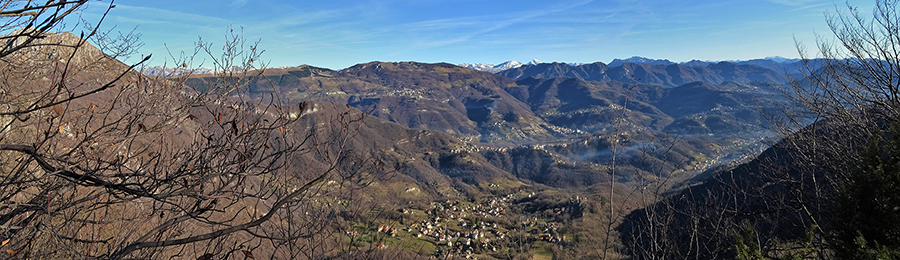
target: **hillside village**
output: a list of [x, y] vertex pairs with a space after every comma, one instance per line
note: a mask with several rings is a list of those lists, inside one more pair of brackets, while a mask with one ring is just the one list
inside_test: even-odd
[[565, 226], [580, 218], [588, 205], [587, 197], [575, 196], [558, 204], [539, 206], [549, 208], [518, 208], [518, 212], [513, 212], [515, 207], [534, 200], [538, 194], [521, 192], [514, 194], [480, 199], [478, 203], [448, 200], [430, 203], [423, 209], [400, 208], [401, 219], [385, 219], [389, 224], [378, 224], [362, 225], [347, 231], [347, 235], [362, 242], [370, 243], [377, 248], [399, 247], [404, 248], [419, 246], [432, 250], [431, 254], [437, 258], [452, 257], [463, 257], [467, 259], [493, 259], [508, 255], [514, 244], [519, 243], [532, 244], [539, 241], [565, 249], [572, 241], [571, 235], [560, 230], [568, 230]]

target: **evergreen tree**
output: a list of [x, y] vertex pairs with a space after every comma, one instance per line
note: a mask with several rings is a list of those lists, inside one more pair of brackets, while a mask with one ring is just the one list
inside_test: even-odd
[[831, 230], [831, 242], [838, 257], [844, 259], [900, 259], [900, 209], [900, 135], [891, 133], [900, 133], [900, 125], [895, 125], [892, 131], [881, 136], [873, 135], [862, 152], [861, 161], [852, 171], [848, 180], [837, 193], [834, 206], [834, 217]]

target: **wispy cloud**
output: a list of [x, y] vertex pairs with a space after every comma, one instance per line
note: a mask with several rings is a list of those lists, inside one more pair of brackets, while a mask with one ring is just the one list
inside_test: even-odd
[[822, 0], [767, 0], [770, 2], [783, 5], [794, 6], [806, 6], [812, 3], [818, 2], [822, 2]]
[[801, 11], [803, 10], [815, 8], [828, 5], [833, 5], [833, 3], [820, 3], [816, 4], [812, 4], [802, 5], [796, 8], [789, 10], [789, 12]]
[[232, 23], [228, 20], [215, 17], [196, 14], [194, 13], [180, 12], [157, 8], [150, 7], [126, 5], [118, 3], [116, 9], [123, 11], [125, 14], [116, 16], [126, 16], [137, 19], [150, 18], [147, 20], [153, 20], [168, 21], [174, 23], [180, 23], [197, 25], [198, 24], [213, 24], [226, 25]]
[[564, 5], [558, 5], [542, 10], [538, 10], [514, 14], [505, 15], [505, 18], [499, 20], [488, 17], [469, 17], [453, 19], [433, 20], [412, 24], [414, 30], [419, 30], [423, 31], [432, 29], [436, 26], [443, 27], [483, 27], [470, 33], [464, 34], [447, 39], [419, 41], [416, 45], [420, 48], [431, 48], [466, 42], [478, 36], [486, 34], [541, 17], [586, 5], [594, 1], [592, 0], [583, 0], [577, 2]]
[[234, 0], [228, 5], [233, 9], [237, 9], [242, 7], [248, 3], [248, 0]]

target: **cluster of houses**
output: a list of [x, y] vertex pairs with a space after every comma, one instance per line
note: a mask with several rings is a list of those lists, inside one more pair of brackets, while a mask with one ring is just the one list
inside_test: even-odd
[[377, 230], [377, 232], [382, 233], [384, 233], [390, 235], [391, 237], [395, 237], [397, 234], [396, 229], [392, 227], [385, 225], [380, 225]]
[[[414, 237], [433, 243], [437, 248], [434, 256], [441, 257], [453, 256], [473, 259], [478, 254], [486, 254], [497, 251], [510, 242], [507, 228], [520, 228], [529, 229], [532, 241], [542, 241], [559, 244], [568, 244], [566, 236], [558, 234], [557, 229], [561, 226], [556, 222], [544, 222], [535, 218], [530, 219], [520, 227], [505, 227], [490, 220], [504, 217], [504, 213], [509, 210], [510, 202], [514, 200], [513, 194], [488, 199], [478, 204], [454, 201], [432, 202], [430, 209], [419, 211], [419, 215], [424, 212], [425, 216], [422, 220], [405, 227], [395, 228], [388, 225], [379, 225], [375, 232], [397, 237], [399, 231]], [[416, 210], [400, 209], [403, 214], [416, 214]], [[568, 204], [574, 204], [583, 202], [584, 198], [577, 197]], [[560, 214], [572, 209], [558, 208], [553, 211]]]
[[485, 216], [502, 217], [507, 208], [512, 195], [502, 197], [492, 198], [478, 204], [464, 203], [447, 201], [431, 203], [431, 209], [425, 210], [426, 218], [420, 222], [411, 225], [405, 230], [410, 234], [422, 239], [429, 240], [439, 247], [435, 255], [442, 256], [455, 256], [469, 258], [474, 258], [475, 254], [491, 252], [496, 252], [501, 245], [505, 243], [507, 236], [507, 231], [493, 222], [482, 220]]

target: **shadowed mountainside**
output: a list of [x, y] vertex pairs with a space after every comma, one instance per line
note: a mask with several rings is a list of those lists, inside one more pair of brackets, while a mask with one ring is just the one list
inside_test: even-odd
[[[295, 68], [270, 70], [266, 72], [267, 77], [250, 83], [251, 93], [262, 95], [276, 92], [291, 102], [314, 100], [349, 104], [380, 118], [399, 123], [408, 127], [446, 132], [468, 141], [503, 142], [515, 142], [552, 139], [554, 135], [543, 120], [533, 114], [528, 106], [502, 90], [505, 85], [516, 84], [513, 80], [496, 76], [492, 74], [454, 66], [449, 64], [429, 64], [409, 62], [397, 63], [372, 62], [358, 65], [341, 71], [334, 71], [306, 66]], [[192, 86], [201, 85], [212, 79], [207, 76], [196, 75], [185, 83]], [[276, 90], [269, 86], [269, 82], [274, 83]]]
[[524, 79], [529, 77], [542, 78], [570, 77], [593, 81], [607, 82], [614, 81], [633, 84], [638, 83], [656, 85], [667, 87], [674, 87], [698, 81], [713, 84], [721, 84], [727, 82], [733, 82], [746, 84], [753, 83], [787, 84], [788, 80], [783, 71], [777, 71], [773, 69], [749, 64], [737, 64], [726, 62], [713, 63], [705, 66], [690, 66], [679, 64], [662, 65], [658, 64], [646, 64], [625, 62], [618, 66], [609, 66], [600, 62], [576, 66], [563, 63], [545, 63], [534, 65], [528, 65], [496, 73], [502, 76], [517, 79]]
[[[523, 180], [557, 186], [590, 186], [601, 180], [595, 176], [611, 158], [613, 143], [595, 141], [615, 135], [621, 136], [623, 158], [636, 169], [648, 169], [638, 166], [648, 160], [663, 162], [662, 154], [649, 155], [639, 149], [641, 143], [663, 140], [681, 140], [673, 160], [664, 163], [666, 172], [633, 171], [629, 176], [616, 177], [624, 181], [635, 180], [636, 176], [660, 176], [679, 169], [698, 173], [711, 166], [740, 159], [760, 148], [759, 139], [769, 135], [761, 124], [764, 112], [776, 111], [780, 103], [771, 100], [777, 89], [768, 84], [727, 82], [722, 84], [704, 83], [691, 80], [698, 79], [719, 82], [726, 76], [752, 82], [746, 75], [762, 75], [777, 74], [767, 69], [746, 65], [714, 64], [705, 69], [680, 65], [662, 66], [627, 63], [621, 67], [609, 68], [601, 63], [573, 66], [557, 63], [546, 63], [520, 67], [528, 69], [551, 68], [568, 69], [571, 77], [537, 78], [529, 77], [517, 81], [497, 75], [442, 63], [432, 64], [409, 62], [369, 62], [338, 71], [307, 66], [266, 70], [264, 79], [249, 82], [250, 94], [260, 98], [277, 95], [292, 103], [310, 100], [348, 104], [372, 115], [410, 128], [432, 130], [447, 133], [471, 145], [471, 150], [484, 155], [497, 167]], [[637, 84], [608, 79], [604, 82], [584, 80], [581, 75], [604, 72], [606, 76], [650, 69], [667, 69], [674, 71], [653, 72], [667, 82], [692, 82], [676, 87], [648, 83], [642, 80]], [[186, 82], [193, 87], [208, 84], [213, 78], [203, 75], [195, 75]], [[551, 147], [583, 147], [576, 149], [557, 149]], [[673, 79], [670, 74], [682, 77]], [[619, 79], [631, 77], [615, 76]]]
[[[776, 254], [787, 249], [798, 249], [794, 242], [810, 240], [811, 230], [827, 230], [836, 223], [831, 222], [834, 196], [839, 192], [839, 182], [847, 178], [854, 166], [852, 162], [858, 159], [860, 151], [868, 137], [865, 131], [858, 126], [849, 126], [839, 122], [823, 120], [803, 128], [772, 146], [748, 162], [732, 167], [715, 170], [691, 180], [694, 184], [682, 190], [675, 191], [657, 202], [635, 211], [625, 217], [619, 228], [620, 236], [626, 247], [638, 259], [657, 257], [672, 259], [695, 257], [711, 259], [735, 258], [734, 239], [736, 230], [752, 229], [765, 254]], [[876, 129], [883, 126], [866, 126]]]

